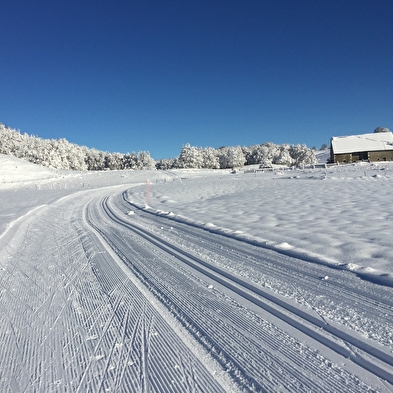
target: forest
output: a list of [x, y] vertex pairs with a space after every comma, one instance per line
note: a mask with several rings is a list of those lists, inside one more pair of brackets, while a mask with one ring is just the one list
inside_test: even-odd
[[292, 145], [288, 144], [279, 145], [269, 142], [247, 146], [222, 147], [218, 148], [192, 146], [188, 143], [182, 146], [179, 156], [174, 158], [153, 159], [148, 151], [141, 151], [128, 153], [110, 152], [102, 151], [72, 143], [63, 138], [59, 139], [45, 139], [24, 133], [0, 123], [0, 154], [10, 155], [37, 164], [58, 169], [71, 170], [120, 170], [129, 169], [133, 170], [150, 169], [166, 170], [179, 168], [216, 169], [236, 168], [256, 164], [267, 166], [274, 164], [286, 166], [297, 166], [312, 165], [317, 162], [314, 151], [303, 144]]

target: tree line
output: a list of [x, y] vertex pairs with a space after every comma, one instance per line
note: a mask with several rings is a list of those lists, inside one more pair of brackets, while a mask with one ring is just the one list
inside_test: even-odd
[[268, 166], [275, 164], [290, 166], [311, 165], [317, 162], [314, 152], [305, 145], [291, 145], [287, 144], [279, 145], [272, 143], [257, 144], [247, 147], [221, 147], [217, 149], [210, 147], [203, 148], [192, 146], [188, 144], [183, 145], [179, 156], [175, 158], [155, 160], [150, 156], [149, 152], [142, 151], [123, 154], [117, 152], [111, 153], [71, 143], [64, 139], [46, 139], [26, 134], [0, 123], [0, 153], [14, 156], [38, 164], [58, 169], [73, 170], [89, 170], [158, 169], [165, 170], [169, 169], [188, 168], [224, 169], [256, 164]]

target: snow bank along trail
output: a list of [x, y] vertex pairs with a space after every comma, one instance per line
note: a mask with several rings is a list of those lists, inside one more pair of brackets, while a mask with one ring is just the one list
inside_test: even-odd
[[168, 322], [153, 303], [118, 265], [93, 231], [87, 228], [83, 216], [83, 209], [93, 196], [104, 191], [89, 191], [74, 198], [69, 197], [40, 210], [40, 214], [32, 220], [31, 215], [15, 224], [20, 226], [16, 238], [1, 244], [0, 263], [0, 310], [2, 315], [0, 326], [0, 392], [106, 392], [222, 392], [231, 390], [230, 380], [218, 372], [214, 375], [214, 364], [207, 359], [202, 365], [204, 353], [195, 354]]
[[[372, 385], [388, 392], [392, 387], [393, 358], [391, 353], [392, 309], [392, 290], [364, 282], [348, 274], [312, 264], [216, 235], [140, 211], [128, 216], [130, 207], [124, 195], [118, 194], [90, 203], [87, 213], [88, 220], [123, 261], [222, 366], [238, 385], [247, 391], [373, 391]], [[367, 332], [371, 329], [377, 333], [367, 339], [362, 330]], [[332, 279], [324, 280], [328, 271]]]

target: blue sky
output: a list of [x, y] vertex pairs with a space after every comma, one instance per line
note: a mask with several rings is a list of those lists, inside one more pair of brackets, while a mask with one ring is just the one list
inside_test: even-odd
[[184, 143], [202, 147], [234, 146], [268, 142], [298, 144], [319, 147], [333, 136], [372, 132], [378, 126], [393, 127], [393, 2], [389, 0], [338, 1], [250, 0], [171, 1], [89, 0], [45, 1], [16, 0], [1, 2], [0, 65], [0, 122], [24, 132], [46, 138], [65, 138], [71, 142], [112, 152], [150, 151], [152, 158], [177, 157]]

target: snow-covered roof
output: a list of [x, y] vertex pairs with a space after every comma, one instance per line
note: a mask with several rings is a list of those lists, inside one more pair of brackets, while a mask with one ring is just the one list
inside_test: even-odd
[[393, 136], [392, 132], [384, 132], [380, 133], [372, 133], [357, 135], [337, 137], [333, 137], [331, 141], [332, 147], [334, 154], [342, 154], [354, 152], [374, 151], [393, 150]]

